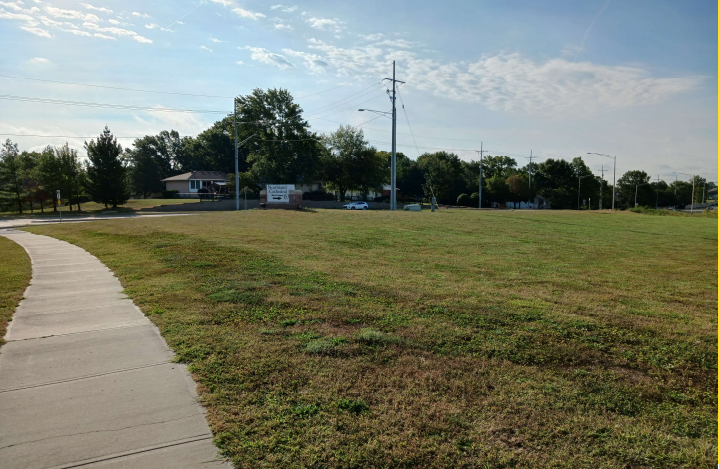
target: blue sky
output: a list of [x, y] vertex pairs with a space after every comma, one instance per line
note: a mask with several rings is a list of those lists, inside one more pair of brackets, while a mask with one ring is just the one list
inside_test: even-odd
[[[173, 128], [188, 136], [200, 132], [232, 108], [231, 96], [250, 93], [253, 88], [283, 87], [290, 90], [304, 109], [314, 131], [329, 132], [341, 123], [362, 124], [376, 115], [357, 112], [359, 106], [388, 111], [391, 106], [380, 79], [391, 75], [391, 60], [397, 60], [397, 78], [407, 82], [400, 90], [406, 113], [398, 110], [398, 149], [415, 158], [419, 152], [447, 149], [474, 160], [481, 141], [490, 154], [510, 154], [523, 164], [530, 151], [541, 158], [583, 156], [593, 169], [610, 168], [613, 160], [585, 154], [589, 151], [617, 155], [617, 173], [639, 168], [665, 179], [673, 179], [672, 171], [697, 174], [717, 180], [717, 3], [709, 1], [468, 1], [464, 2], [388, 1], [340, 2], [318, 1], [285, 3], [229, 0], [155, 2], [92, 0], [88, 3], [67, 1], [0, 0], [0, 75], [25, 78], [0, 78], [1, 95], [134, 106], [129, 109], [110, 109], [0, 99], [0, 134], [23, 134], [10, 137], [26, 150], [67, 141], [80, 149], [86, 136], [97, 135], [106, 123], [127, 145], [136, 137]], [[362, 126], [368, 139], [379, 149], [389, 149], [390, 121], [381, 117]], [[36, 81], [29, 78], [198, 95], [158, 94]], [[217, 113], [169, 113], [161, 108], [221, 111]]]

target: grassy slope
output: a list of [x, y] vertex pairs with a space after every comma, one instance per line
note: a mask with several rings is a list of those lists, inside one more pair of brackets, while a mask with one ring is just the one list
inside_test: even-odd
[[128, 292], [158, 326], [181, 360], [188, 362], [200, 385], [218, 446], [241, 467], [713, 467], [716, 463], [717, 219], [561, 212], [484, 212], [452, 210], [433, 213], [343, 212], [337, 211], [216, 213], [180, 219], [129, 220], [31, 228], [83, 246], [117, 272]]
[[[118, 211], [131, 211], [163, 205], [169, 205], [191, 203], [198, 203], [200, 199], [136, 199], [127, 201], [124, 205], [118, 207]], [[71, 212], [68, 206], [64, 205], [62, 207], [63, 216], [101, 212], [105, 210], [104, 205], [96, 202], [81, 203], [82, 212], [77, 212], [77, 206], [73, 205], [73, 211]], [[33, 212], [25, 211], [21, 216], [16, 212], [0, 212], [0, 217], [7, 218], [16, 218], [19, 216], [26, 217], [49, 216], [57, 216], [57, 212], [53, 212], [52, 207], [42, 212], [37, 207]]]
[[26, 252], [21, 246], [6, 238], [0, 236], [0, 346], [4, 343], [3, 338], [10, 320], [30, 281], [32, 273], [31, 264], [29, 257]]

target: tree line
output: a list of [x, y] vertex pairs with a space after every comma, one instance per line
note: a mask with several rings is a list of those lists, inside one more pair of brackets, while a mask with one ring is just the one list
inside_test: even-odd
[[[234, 172], [235, 124], [239, 143], [249, 138], [239, 149], [240, 185], [257, 191], [262, 183], [320, 184], [319, 197], [332, 197], [327, 191], [337, 192], [343, 202], [347, 191], [353, 191], [365, 198], [372, 192], [382, 193], [383, 186], [389, 183], [391, 153], [378, 150], [369, 144], [361, 129], [343, 125], [327, 135], [319, 135], [311, 130], [302, 110], [286, 89], [257, 90], [236, 99], [236, 115], [230, 114], [196, 136], [181, 136], [174, 129], [136, 139], [130, 148], [123, 149], [107, 126], [97, 138], [85, 143], [87, 157], [83, 162], [68, 144], [57, 147], [48, 146], [40, 152], [19, 151], [18, 146], [7, 139], [0, 152], [0, 211], [56, 209], [55, 191], [60, 190], [65, 204], [80, 210], [84, 201], [91, 200], [113, 207], [123, 204], [131, 197], [151, 197], [163, 192], [162, 179], [193, 170]], [[519, 167], [515, 159], [508, 156], [487, 156], [481, 160], [483, 207], [532, 201], [538, 196], [554, 209], [582, 208], [591, 199], [591, 207], [596, 209], [601, 195], [603, 208], [611, 208], [612, 186], [594, 175], [580, 156], [572, 160], [552, 159]], [[397, 153], [397, 183], [399, 200], [406, 202], [435, 199], [441, 204], [479, 206], [480, 161], [462, 161], [454, 152], [424, 153], [414, 160], [401, 153]], [[635, 203], [646, 206], [670, 206], [691, 203], [691, 181], [653, 181], [644, 171], [629, 171], [618, 179], [616, 205], [620, 208], [633, 207]], [[716, 185], [695, 175], [695, 202], [701, 202], [704, 188], [711, 189]], [[227, 187], [234, 192], [233, 174]]]

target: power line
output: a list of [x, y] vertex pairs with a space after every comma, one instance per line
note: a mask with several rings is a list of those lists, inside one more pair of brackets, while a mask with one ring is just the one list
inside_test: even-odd
[[[51, 83], [67, 85], [91, 87], [96, 88], [135, 92], [169, 95], [226, 99], [234, 99], [235, 96], [216, 95], [176, 92], [153, 90], [132, 88], [76, 82], [63, 81], [46, 79], [8, 75], [0, 75], [0, 78], [24, 80]], [[331, 91], [355, 82], [359, 80], [373, 75], [373, 73], [357, 77], [350, 81], [342, 83], [334, 87], [313, 93], [295, 97], [301, 99]]]
[[[354, 99], [355, 95], [358, 98], [365, 95], [376, 91], [376, 87], [382, 83], [380, 82], [376, 82], [371, 85], [345, 97], [341, 99], [320, 107], [306, 112], [314, 113], [319, 112], [324, 112], [336, 107], [341, 106], [348, 103], [343, 101]], [[366, 91], [366, 93], [362, 93]]]
[[383, 95], [384, 93], [383, 91], [381, 94], [373, 96], [372, 98], [365, 100], [361, 102], [354, 103], [348, 107], [341, 110], [329, 114], [325, 114], [324, 117], [327, 117], [341, 113], [346, 112], [349, 110], [354, 109], [358, 106], [374, 100], [375, 99]]
[[0, 100], [5, 100], [51, 104], [90, 107], [111, 109], [168, 112], [201, 113], [216, 113], [229, 114], [229, 111], [209, 110], [182, 109], [158, 107], [131, 106], [106, 103], [85, 102], [61, 100], [46, 98], [31, 97], [10, 95], [0, 95]]
[[398, 87], [397, 90], [401, 102], [402, 108], [406, 118], [410, 132], [412, 135], [413, 140], [417, 149], [418, 157], [420, 153], [419, 149], [410, 124], [405, 108], [399, 89], [401, 87]]

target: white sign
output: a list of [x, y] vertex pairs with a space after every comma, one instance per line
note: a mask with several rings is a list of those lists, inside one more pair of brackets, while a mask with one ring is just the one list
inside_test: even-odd
[[289, 191], [294, 189], [294, 184], [284, 184], [280, 185], [272, 184], [267, 184], [266, 188], [267, 196], [267, 203], [289, 203]]
[[57, 199], [59, 200], [61, 199], [61, 195], [60, 190], [57, 190], [56, 193]]

